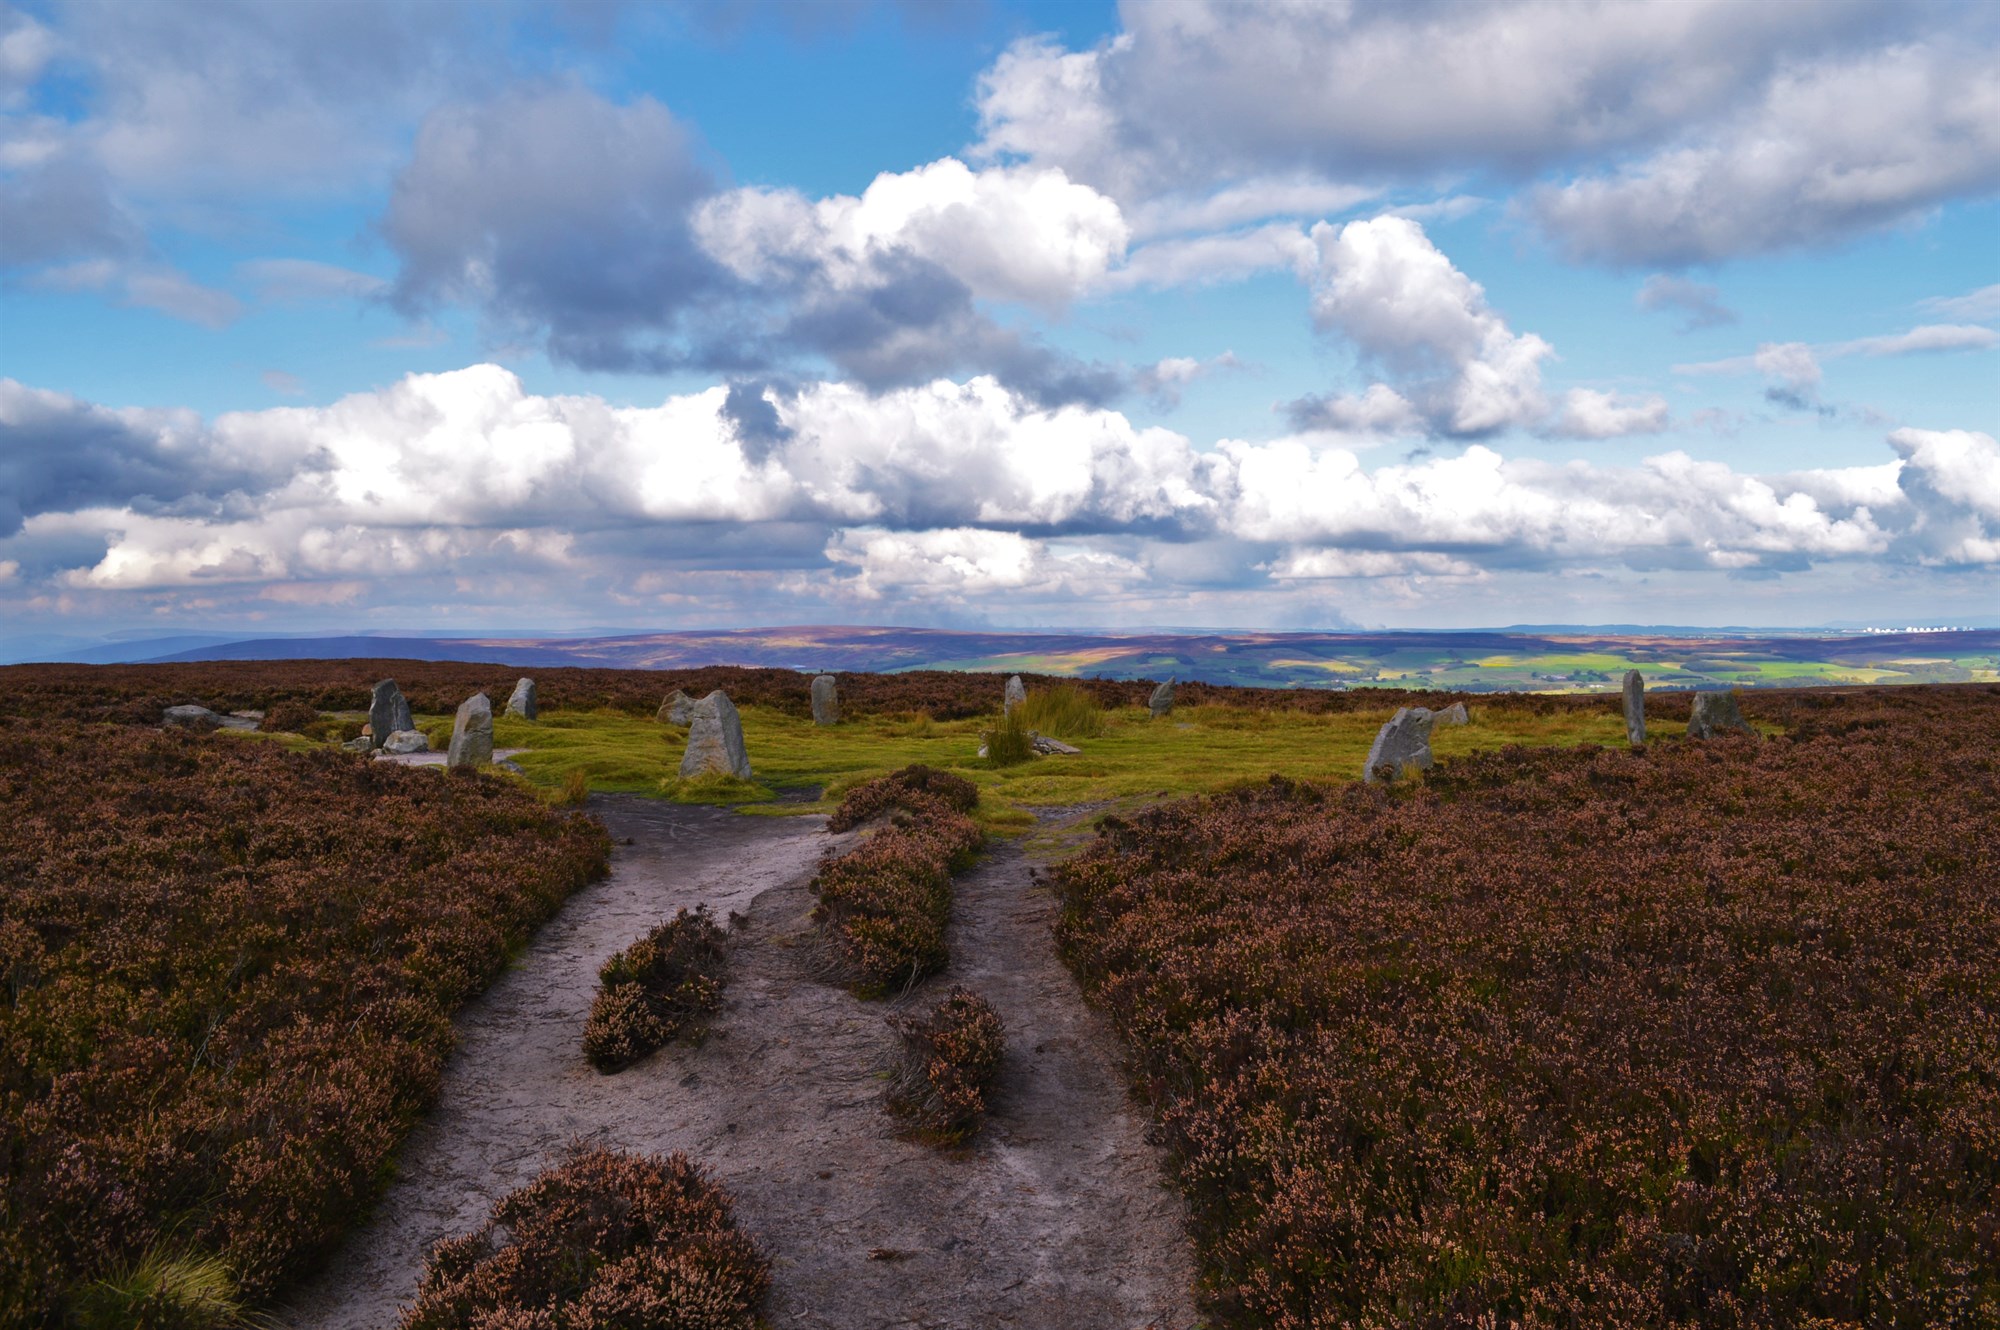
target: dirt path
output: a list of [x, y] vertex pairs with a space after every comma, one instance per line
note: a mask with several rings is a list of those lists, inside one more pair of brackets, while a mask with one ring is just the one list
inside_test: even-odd
[[[295, 1330], [393, 1326], [433, 1241], [476, 1227], [497, 1197], [527, 1181], [572, 1138], [643, 1151], [687, 1150], [733, 1194], [737, 1217], [773, 1260], [774, 1288], [767, 1315], [777, 1330], [993, 1327], [1105, 1330], [1191, 1326], [1192, 1265], [1178, 1200], [1159, 1183], [1159, 1163], [1118, 1080], [1115, 1037], [1081, 1002], [1049, 945], [1049, 899], [1033, 887], [1020, 849], [1004, 844], [958, 882], [952, 972], [911, 994], [910, 1007], [934, 1000], [950, 982], [965, 982], [993, 1000], [1008, 1028], [1008, 1054], [986, 1131], [963, 1151], [946, 1154], [896, 1138], [879, 1100], [895, 1041], [882, 1018], [898, 1004], [862, 1003], [806, 973], [810, 869], [827, 842], [820, 819], [753, 818], [635, 798], [592, 799], [619, 844], [610, 878], [580, 894], [537, 937], [518, 965], [465, 1010], [438, 1107], [405, 1146], [400, 1175], [374, 1218], [280, 1319]], [[699, 1047], [677, 1045], [614, 1077], [599, 1076], [583, 1062], [577, 1042], [602, 960], [680, 904], [746, 913], [735, 932], [726, 1001]]]

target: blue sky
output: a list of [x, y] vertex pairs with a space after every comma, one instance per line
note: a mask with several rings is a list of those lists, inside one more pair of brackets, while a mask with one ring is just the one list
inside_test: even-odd
[[0, 3], [0, 613], [14, 634], [859, 623], [1019, 626], [1464, 627], [1523, 621], [1761, 625], [2000, 618], [2000, 10], [1967, 3], [1280, 4], [620, 3]]

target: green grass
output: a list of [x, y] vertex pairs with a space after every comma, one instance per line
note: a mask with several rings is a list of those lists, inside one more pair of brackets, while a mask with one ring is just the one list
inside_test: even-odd
[[[738, 802], [823, 786], [820, 802], [745, 804], [746, 812], [826, 811], [848, 786], [917, 762], [952, 771], [981, 786], [981, 821], [995, 829], [1028, 825], [1030, 807], [1130, 803], [1211, 791], [1277, 774], [1312, 780], [1355, 780], [1374, 736], [1393, 708], [1327, 717], [1216, 706], [1182, 707], [1158, 722], [1139, 706], [1103, 712], [1101, 733], [1078, 756], [1037, 758], [1017, 766], [994, 768], [977, 757], [981, 731], [996, 727], [999, 714], [948, 722], [921, 717], [862, 716], [829, 728], [753, 706], [740, 711], [757, 789], [733, 785], [726, 798], [702, 798], [703, 791], [674, 787], [686, 733], [648, 719], [608, 713], [546, 713], [539, 723], [496, 717], [496, 745], [529, 749], [515, 759], [532, 784], [559, 791], [572, 771], [581, 771], [593, 790], [661, 795], [664, 785], [680, 798], [709, 802]], [[1612, 707], [1600, 714], [1541, 717], [1482, 708], [1473, 700], [1471, 726], [1438, 728], [1432, 746], [1440, 759], [1510, 743], [1619, 745], [1625, 741], [1622, 720]]]

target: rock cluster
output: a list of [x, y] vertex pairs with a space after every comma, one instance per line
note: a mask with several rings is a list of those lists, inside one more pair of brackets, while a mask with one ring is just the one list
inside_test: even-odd
[[482, 769], [491, 763], [493, 752], [493, 715], [490, 701], [482, 691], [474, 695], [457, 709], [446, 764], [451, 769]]
[[1742, 715], [1733, 691], [1707, 691], [1694, 694], [1692, 713], [1687, 730], [1688, 738], [1705, 739], [1731, 732], [1755, 735], [1755, 732]]
[[1170, 714], [1173, 709], [1175, 697], [1175, 678], [1171, 677], [1154, 688], [1149, 699], [1149, 706], [1151, 717], [1156, 719]]
[[368, 734], [372, 737], [375, 746], [382, 746], [389, 736], [399, 732], [415, 730], [414, 721], [408, 702], [393, 679], [384, 679], [374, 686], [369, 711]]
[[505, 710], [507, 714], [521, 717], [532, 722], [538, 719], [537, 686], [532, 678], [522, 677], [517, 683], [507, 702]]
[[752, 769], [747, 754], [739, 713], [723, 691], [717, 690], [691, 706], [691, 719], [687, 745], [679, 770], [682, 779], [707, 775], [729, 776], [744, 781], [752, 780]]
[[1647, 738], [1644, 704], [1644, 682], [1642, 674], [1636, 670], [1628, 670], [1623, 679], [1623, 709], [1629, 744], [1635, 746], [1645, 745]]
[[839, 723], [840, 713], [835, 677], [829, 674], [823, 674], [813, 678], [811, 686], [811, 707], [814, 724], [820, 726], [829, 726]]

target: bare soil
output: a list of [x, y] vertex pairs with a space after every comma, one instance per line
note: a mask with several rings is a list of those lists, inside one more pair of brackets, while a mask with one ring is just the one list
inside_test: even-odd
[[[1033, 883], [1021, 847], [1003, 843], [957, 881], [950, 971], [896, 1002], [864, 1003], [815, 976], [809, 876], [828, 838], [822, 818], [760, 818], [621, 795], [591, 799], [618, 842], [609, 879], [577, 895], [503, 978], [464, 1011], [438, 1106], [402, 1150], [399, 1175], [377, 1212], [279, 1319], [296, 1330], [391, 1326], [413, 1293], [430, 1244], [478, 1226], [498, 1196], [525, 1183], [573, 1140], [653, 1152], [684, 1149], [731, 1192], [737, 1218], [773, 1261], [774, 1290], [766, 1314], [778, 1330], [995, 1327], [1103, 1330], [1193, 1326], [1193, 1266], [1181, 1202], [1162, 1184], [1159, 1160], [1119, 1078], [1120, 1047], [1055, 958], [1048, 928], [1053, 902]], [[602, 961], [676, 908], [705, 902], [735, 924], [725, 1002], [698, 1043], [675, 1045], [612, 1077], [584, 1063], [578, 1043]], [[901, 1138], [880, 1097], [898, 1044], [884, 1016], [933, 1002], [955, 981], [985, 994], [1007, 1024], [1007, 1052], [987, 1128], [966, 1147], [946, 1152]]]

